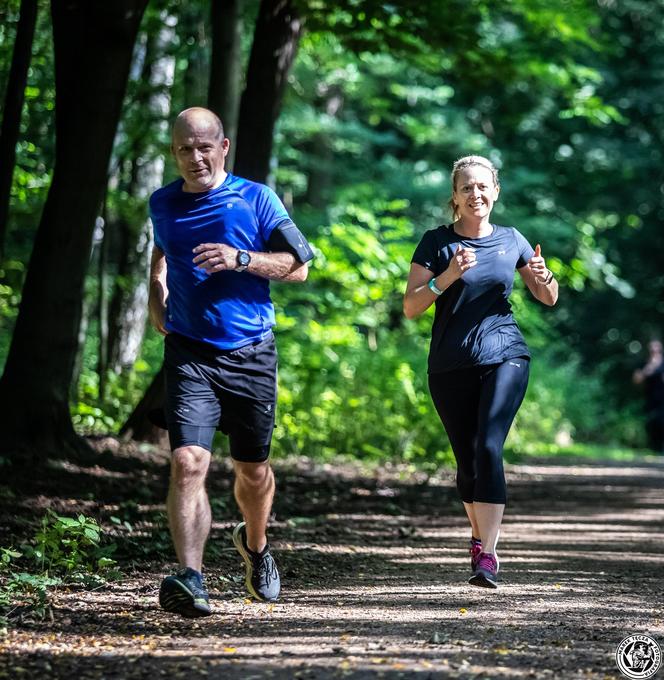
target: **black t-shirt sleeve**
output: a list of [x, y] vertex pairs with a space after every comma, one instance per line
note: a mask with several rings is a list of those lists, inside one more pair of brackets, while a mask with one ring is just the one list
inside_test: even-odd
[[438, 251], [434, 231], [427, 231], [416, 248], [410, 263], [416, 263], [426, 268], [435, 273], [438, 268]]
[[284, 221], [273, 229], [268, 239], [267, 245], [270, 252], [288, 252], [294, 255], [297, 260], [301, 263], [306, 263], [314, 258], [314, 254], [309, 243], [293, 222], [289, 221]]

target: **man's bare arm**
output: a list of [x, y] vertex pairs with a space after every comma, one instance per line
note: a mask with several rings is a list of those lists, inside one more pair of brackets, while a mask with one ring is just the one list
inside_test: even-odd
[[149, 283], [149, 315], [150, 321], [154, 328], [161, 334], [165, 335], [169, 332], [165, 329], [166, 311], [166, 302], [168, 295], [168, 291], [166, 283], [166, 276], [167, 270], [165, 254], [159, 248], [155, 246], [152, 252]]
[[[245, 271], [270, 280], [290, 282], [302, 282], [306, 280], [308, 273], [308, 263], [300, 263], [295, 256], [287, 252], [249, 252], [252, 260]], [[200, 268], [211, 274], [221, 271], [231, 271], [237, 268], [237, 257], [238, 249], [225, 244], [215, 243], [204, 243], [195, 248], [193, 262]]]

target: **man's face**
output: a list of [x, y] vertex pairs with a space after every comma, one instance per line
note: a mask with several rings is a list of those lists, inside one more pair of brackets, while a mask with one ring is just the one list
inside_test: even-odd
[[216, 127], [204, 121], [191, 121], [173, 131], [172, 150], [180, 173], [184, 180], [183, 190], [187, 192], [203, 192], [215, 188], [220, 185], [225, 177], [224, 168], [225, 160], [229, 147], [229, 142], [228, 138], [219, 139]]

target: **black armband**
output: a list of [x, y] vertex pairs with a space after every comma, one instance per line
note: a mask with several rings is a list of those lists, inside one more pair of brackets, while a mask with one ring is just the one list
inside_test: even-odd
[[314, 258], [314, 254], [309, 244], [304, 236], [293, 222], [285, 221], [273, 229], [268, 240], [267, 245], [270, 252], [290, 252], [301, 263], [306, 263]]

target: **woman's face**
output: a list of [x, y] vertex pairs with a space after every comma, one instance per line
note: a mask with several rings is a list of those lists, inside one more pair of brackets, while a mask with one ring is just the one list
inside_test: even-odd
[[495, 186], [492, 171], [483, 166], [477, 165], [462, 169], [457, 175], [453, 195], [453, 199], [457, 207], [458, 217], [475, 220], [488, 218], [499, 193], [499, 188]]

